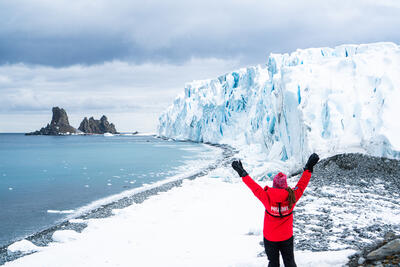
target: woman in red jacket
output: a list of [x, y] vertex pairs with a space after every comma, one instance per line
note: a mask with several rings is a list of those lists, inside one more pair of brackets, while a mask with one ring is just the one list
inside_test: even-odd
[[279, 266], [279, 251], [281, 254], [286, 267], [296, 267], [293, 249], [293, 210], [297, 202], [302, 195], [310, 180], [314, 165], [319, 161], [318, 155], [313, 153], [309, 158], [302, 175], [296, 186], [293, 189], [287, 186], [287, 179], [286, 175], [280, 172], [273, 178], [273, 188], [266, 186], [264, 189], [253, 180], [243, 168], [241, 161], [233, 161], [232, 166], [242, 178], [244, 183], [251, 189], [254, 194], [263, 204], [265, 208], [264, 225], [263, 236], [264, 234], [264, 247], [269, 260], [269, 267]]

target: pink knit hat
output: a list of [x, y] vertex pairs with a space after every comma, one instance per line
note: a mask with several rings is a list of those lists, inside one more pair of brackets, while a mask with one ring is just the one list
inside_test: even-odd
[[287, 182], [287, 176], [284, 174], [280, 172], [274, 177], [273, 182], [273, 187], [275, 188], [284, 189], [288, 187]]

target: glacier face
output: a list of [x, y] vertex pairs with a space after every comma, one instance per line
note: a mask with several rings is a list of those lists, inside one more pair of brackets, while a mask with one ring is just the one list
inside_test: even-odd
[[400, 47], [393, 43], [375, 43], [359, 45], [343, 45], [333, 48], [320, 48], [300, 49], [290, 54], [271, 54], [266, 65], [244, 68], [211, 80], [197, 81], [186, 84], [183, 94], [179, 95], [174, 102], [159, 118], [158, 132], [160, 136], [183, 140], [228, 144], [238, 147], [257, 144], [265, 154], [266, 160], [297, 163], [303, 162], [310, 153], [315, 152], [327, 155], [343, 152], [362, 152], [377, 156], [400, 158], [400, 122], [397, 118], [400, 113]]

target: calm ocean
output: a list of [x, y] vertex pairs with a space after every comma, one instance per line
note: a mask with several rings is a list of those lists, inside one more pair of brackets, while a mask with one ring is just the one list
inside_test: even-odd
[[99, 199], [156, 182], [188, 170], [193, 170], [193, 161], [204, 160], [215, 157], [215, 148], [200, 144], [185, 142], [172, 142], [148, 136], [26, 136], [22, 134], [0, 134], [0, 246], [2, 246], [52, 226], [57, 222], [72, 214], [79, 208]]

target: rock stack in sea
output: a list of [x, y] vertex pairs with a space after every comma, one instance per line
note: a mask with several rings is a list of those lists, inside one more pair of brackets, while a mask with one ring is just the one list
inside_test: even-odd
[[28, 133], [25, 134], [28, 135], [62, 135], [76, 133], [76, 129], [69, 124], [68, 117], [66, 112], [64, 109], [57, 107], [53, 107], [52, 110], [52, 118], [51, 123], [37, 131]]
[[85, 133], [90, 134], [102, 134], [107, 133], [116, 134], [118, 133], [113, 123], [109, 123], [106, 116], [104, 115], [99, 119], [101, 120], [96, 120], [92, 117], [91, 116], [88, 120], [86, 116], [81, 123], [78, 129], [79, 130]]
[[86, 116], [79, 126], [78, 130], [70, 125], [66, 111], [62, 108], [56, 107], [52, 107], [52, 114], [53, 112], [51, 123], [37, 131], [26, 133], [26, 135], [65, 135], [83, 132], [83, 133], [88, 134], [106, 134], [104, 133], [118, 134], [115, 127], [114, 123], [109, 123], [106, 116], [104, 114], [99, 120], [95, 120], [92, 116], [88, 120]]

